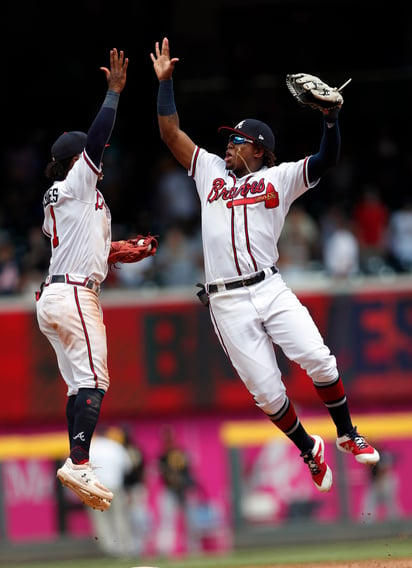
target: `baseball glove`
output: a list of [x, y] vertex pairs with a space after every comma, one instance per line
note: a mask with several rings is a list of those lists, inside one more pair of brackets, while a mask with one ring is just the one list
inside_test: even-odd
[[149, 234], [148, 236], [139, 235], [135, 238], [126, 240], [114, 241], [111, 244], [108, 260], [108, 265], [114, 265], [117, 263], [132, 263], [140, 261], [147, 257], [152, 256], [156, 253], [158, 245], [156, 237]]
[[333, 88], [322, 81], [319, 77], [303, 73], [298, 74], [288, 74], [286, 77], [286, 85], [293, 96], [301, 106], [312, 108], [319, 110], [324, 113], [334, 109], [338, 109], [342, 106], [343, 102], [342, 90], [351, 80], [346, 81], [340, 88]]

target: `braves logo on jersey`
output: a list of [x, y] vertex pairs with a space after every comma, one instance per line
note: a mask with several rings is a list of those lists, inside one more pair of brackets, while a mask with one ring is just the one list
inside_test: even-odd
[[253, 204], [263, 202], [266, 208], [274, 208], [279, 206], [279, 195], [272, 183], [268, 182], [266, 184], [264, 179], [250, 183], [246, 180], [243, 184], [238, 187], [234, 186], [230, 188], [227, 187], [225, 180], [221, 178], [216, 178], [213, 183], [211, 191], [208, 196], [207, 201], [211, 203], [220, 199], [227, 201], [226, 205], [229, 209], [237, 206]]

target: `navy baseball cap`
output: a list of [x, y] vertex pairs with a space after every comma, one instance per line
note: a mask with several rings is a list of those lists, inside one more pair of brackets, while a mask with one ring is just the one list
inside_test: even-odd
[[274, 151], [275, 141], [274, 135], [271, 129], [267, 124], [255, 119], [244, 119], [237, 124], [234, 128], [226, 126], [221, 126], [218, 130], [218, 132], [224, 134], [229, 133], [233, 133], [245, 136], [247, 138], [261, 144], [266, 149], [272, 152]]
[[51, 148], [51, 155], [57, 162], [71, 157], [81, 153], [85, 148], [87, 137], [86, 133], [79, 131], [71, 131], [69, 132], [64, 132], [53, 144]]

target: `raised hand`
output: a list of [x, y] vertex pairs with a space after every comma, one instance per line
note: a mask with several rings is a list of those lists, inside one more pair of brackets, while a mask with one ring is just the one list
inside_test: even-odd
[[105, 73], [108, 84], [108, 88], [113, 91], [120, 93], [123, 89], [126, 83], [126, 77], [129, 59], [124, 57], [124, 53], [121, 49], [118, 54], [117, 48], [113, 48], [110, 52], [110, 70], [104, 66], [99, 68]]
[[156, 74], [159, 81], [163, 80], [167, 80], [171, 79], [174, 69], [175, 65], [179, 60], [179, 58], [170, 58], [169, 42], [167, 38], [163, 38], [161, 49], [160, 48], [159, 42], [156, 42], [155, 47], [155, 54], [151, 53], [150, 56], [152, 60], [154, 69]]

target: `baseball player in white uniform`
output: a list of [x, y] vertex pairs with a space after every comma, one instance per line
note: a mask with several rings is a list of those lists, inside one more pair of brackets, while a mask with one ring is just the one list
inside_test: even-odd
[[201, 204], [202, 230], [206, 283], [205, 288], [214, 329], [226, 354], [258, 406], [269, 418], [296, 446], [309, 469], [314, 483], [320, 492], [330, 491], [332, 484], [332, 473], [324, 458], [324, 443], [320, 436], [306, 432], [287, 394], [272, 345], [277, 344], [288, 358], [300, 365], [312, 380], [317, 393], [329, 412], [337, 430], [337, 448], [353, 455], [359, 463], [376, 464], [380, 455], [353, 426], [343, 385], [334, 356], [330, 353], [308, 311], [284, 282], [276, 266], [278, 258], [277, 243], [290, 205], [307, 190], [314, 187], [325, 172], [337, 162], [340, 152], [339, 109], [324, 115], [324, 128], [319, 151], [296, 162], [275, 165], [273, 132], [267, 124], [255, 119], [246, 118], [233, 127], [220, 127], [219, 132], [228, 134], [228, 142], [224, 159], [196, 145], [180, 127], [174, 99], [172, 74], [179, 58], [170, 58], [168, 38], [164, 38], [161, 45], [157, 41], [154, 53], [150, 54], [159, 83], [157, 107], [160, 136], [175, 157], [194, 179]]
[[100, 67], [106, 76], [108, 88], [104, 101], [87, 134], [79, 131], [64, 132], [51, 147], [52, 161], [46, 166], [45, 175], [53, 182], [43, 197], [44, 215], [43, 231], [50, 240], [51, 252], [49, 272], [37, 295], [37, 317], [40, 330], [47, 338], [55, 351], [60, 372], [67, 386], [66, 414], [70, 449], [70, 455], [56, 474], [60, 481], [74, 491], [86, 505], [103, 510], [109, 508], [113, 493], [98, 481], [89, 458], [90, 443], [97, 423], [103, 398], [109, 386], [106, 333], [99, 296], [100, 286], [108, 272], [107, 260], [111, 242], [111, 215], [103, 196], [96, 186], [102, 175], [102, 157], [115, 122], [120, 94], [125, 86], [128, 61], [123, 52], [113, 48], [110, 52], [110, 68]]

